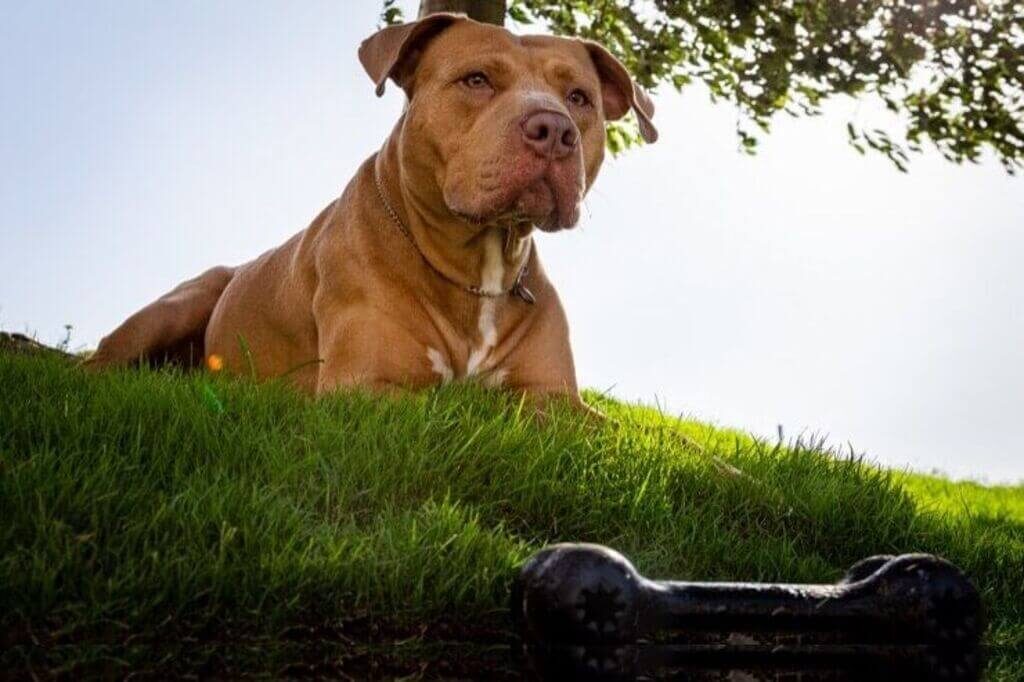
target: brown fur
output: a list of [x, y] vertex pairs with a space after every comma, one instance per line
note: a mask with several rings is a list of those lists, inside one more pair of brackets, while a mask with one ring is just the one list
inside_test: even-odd
[[[217, 355], [226, 371], [268, 378], [285, 376], [298, 387], [317, 394], [343, 387], [422, 387], [441, 382], [446, 366], [457, 379], [468, 375], [536, 397], [563, 395], [579, 402], [566, 317], [533, 247], [533, 226], [552, 231], [571, 227], [578, 219], [579, 203], [598, 173], [604, 155], [604, 121], [636, 110], [646, 138], [654, 138], [650, 102], [603, 47], [581, 41], [543, 36], [516, 36], [500, 28], [449, 15], [435, 15], [419, 22], [385, 29], [363, 43], [359, 57], [380, 91], [390, 77], [406, 91], [410, 102], [380, 151], [364, 162], [341, 196], [326, 207], [310, 226], [276, 248], [237, 268], [215, 268], [180, 286], [134, 315], [102, 341], [89, 366], [103, 367], [156, 358], [190, 362]], [[569, 115], [579, 132], [579, 150], [564, 159], [542, 158], [524, 145], [518, 122], [538, 108]], [[485, 299], [453, 284], [484, 286], [500, 272], [500, 290], [509, 290], [528, 259], [526, 285], [536, 297], [533, 305], [509, 294]], [[375, 177], [416, 245], [393, 222], [376, 190]], [[463, 77], [474, 71], [486, 72], [491, 89], [469, 87]], [[590, 98], [590, 106], [575, 106], [566, 95], [577, 87]]]

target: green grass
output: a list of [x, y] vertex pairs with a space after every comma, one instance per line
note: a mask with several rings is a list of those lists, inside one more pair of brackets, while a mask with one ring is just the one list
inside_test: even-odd
[[990, 679], [1020, 679], [1024, 664], [1024, 488], [983, 486], [889, 471], [809, 445], [764, 443], [741, 434], [590, 396], [619, 422], [590, 429], [569, 412], [556, 411], [540, 425], [505, 396], [462, 385], [388, 400], [354, 393], [311, 402], [281, 387], [154, 372], [122, 372], [91, 376], [55, 359], [0, 354], [0, 645], [0, 671], [117, 675], [136, 668], [157, 674], [330, 673], [408, 672], [408, 660], [434, 661], [428, 672], [500, 665], [507, 650], [507, 592], [517, 565], [547, 542], [596, 541], [621, 549], [649, 577], [811, 582], [836, 580], [853, 562], [870, 554], [925, 551], [943, 555], [965, 568], [981, 589], [989, 613]]

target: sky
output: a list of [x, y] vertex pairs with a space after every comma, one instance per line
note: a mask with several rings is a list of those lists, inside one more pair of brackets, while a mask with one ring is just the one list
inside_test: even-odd
[[[846, 121], [871, 121], [873, 106], [852, 101], [836, 102], [818, 119], [780, 118], [754, 158], [737, 151], [735, 111], [695, 87], [680, 95], [667, 88], [655, 94], [660, 142], [607, 161], [588, 199], [578, 230], [537, 236], [538, 250], [568, 312], [580, 383], [618, 397], [770, 437], [820, 436], [890, 466], [998, 482], [1024, 481], [1021, 427], [1024, 415], [1024, 179], [1008, 177], [993, 159], [976, 166], [955, 167], [933, 153], [913, 158], [909, 174], [900, 174], [882, 157], [860, 156], [845, 142]], [[134, 310], [211, 265], [243, 263], [303, 228], [342, 189], [359, 163], [381, 145], [402, 107], [401, 91], [393, 87], [379, 100], [356, 58], [356, 47], [377, 25], [378, 0], [109, 2], [37, 2], [0, 5], [0, 327], [57, 343], [71, 324], [73, 348], [90, 347]]]

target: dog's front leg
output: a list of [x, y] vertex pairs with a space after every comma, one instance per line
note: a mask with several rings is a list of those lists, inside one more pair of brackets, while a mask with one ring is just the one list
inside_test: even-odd
[[508, 372], [503, 387], [523, 394], [527, 403], [542, 417], [559, 403], [567, 405], [599, 422], [604, 421], [604, 415], [584, 402], [578, 391], [574, 362], [569, 337], [568, 325], [562, 306], [552, 290], [546, 305], [538, 306], [536, 321], [530, 326], [531, 333], [525, 335], [515, 344], [506, 361]]
[[525, 402], [542, 421], [548, 419], [553, 412], [561, 407], [567, 407], [582, 416], [591, 424], [598, 425], [608, 422], [609, 418], [604, 413], [585, 402], [576, 390], [555, 390], [548, 387], [532, 386], [534, 387], [513, 386], [509, 388], [522, 392]]
[[319, 368], [316, 393], [320, 395], [345, 388], [358, 388], [387, 392], [426, 387], [437, 382], [437, 377], [431, 372], [429, 361], [420, 344], [400, 325], [371, 308], [328, 311], [317, 315], [319, 356], [322, 361]]

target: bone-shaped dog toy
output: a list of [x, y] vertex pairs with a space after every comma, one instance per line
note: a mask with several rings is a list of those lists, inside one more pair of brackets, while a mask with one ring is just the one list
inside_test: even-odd
[[983, 628], [980, 600], [976, 589], [953, 564], [930, 555], [877, 556], [856, 563], [837, 584], [815, 585], [652, 581], [642, 576], [623, 555], [600, 545], [560, 544], [542, 550], [524, 565], [514, 587], [512, 609], [529, 659], [550, 678], [605, 679], [644, 679], [676, 671], [717, 669], [782, 670], [820, 674], [798, 679], [829, 679], [974, 680], [980, 669], [979, 641]]

